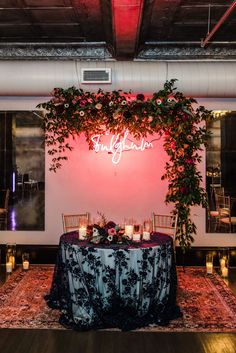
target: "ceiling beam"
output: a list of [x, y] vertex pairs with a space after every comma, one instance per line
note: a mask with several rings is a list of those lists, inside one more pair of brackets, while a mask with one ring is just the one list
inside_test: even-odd
[[206, 37], [205, 39], [201, 41], [201, 47], [204, 48], [209, 42], [212, 37], [219, 28], [228, 17], [231, 13], [236, 5], [236, 1], [233, 1], [229, 8], [226, 11], [217, 23]]
[[134, 57], [136, 52], [137, 44], [139, 36], [140, 27], [142, 16], [143, 6], [144, 0], [112, 0], [113, 26], [114, 35], [115, 39], [115, 45], [116, 57], [120, 58], [125, 57]]

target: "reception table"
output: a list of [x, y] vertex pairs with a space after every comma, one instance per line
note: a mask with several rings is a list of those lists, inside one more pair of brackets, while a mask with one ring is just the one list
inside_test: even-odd
[[82, 330], [117, 327], [123, 330], [129, 330], [146, 326], [150, 324], [167, 325], [171, 319], [175, 319], [181, 315], [180, 311], [176, 303], [176, 291], [177, 281], [172, 238], [163, 234], [153, 233], [150, 241], [131, 244], [98, 245], [78, 240], [78, 232], [72, 232], [61, 235], [57, 260], [50, 292], [45, 298], [50, 307], [60, 309], [61, 313], [60, 321], [64, 326]]

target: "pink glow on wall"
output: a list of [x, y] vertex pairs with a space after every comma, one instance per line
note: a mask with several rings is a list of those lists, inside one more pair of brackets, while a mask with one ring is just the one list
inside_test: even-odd
[[97, 153], [89, 149], [84, 137], [82, 135], [74, 143], [74, 149], [72, 153], [68, 153], [68, 160], [56, 174], [52, 173], [49, 174], [50, 193], [53, 193], [55, 199], [54, 204], [55, 212], [62, 213], [71, 213], [88, 211], [92, 218], [97, 216], [97, 211], [104, 213], [107, 219], [111, 219], [117, 222], [122, 222], [126, 216], [128, 218], [133, 218], [140, 222], [144, 219], [151, 217], [152, 211], [164, 212], [168, 212], [172, 209], [172, 205], [165, 205], [165, 196], [167, 192], [168, 185], [166, 181], [161, 181], [161, 177], [164, 173], [164, 169], [165, 163], [168, 159], [162, 145], [162, 140], [156, 141], [153, 148], [145, 150], [145, 152], [129, 151], [123, 153], [121, 161], [118, 165], [111, 163], [111, 155], [107, 153]]

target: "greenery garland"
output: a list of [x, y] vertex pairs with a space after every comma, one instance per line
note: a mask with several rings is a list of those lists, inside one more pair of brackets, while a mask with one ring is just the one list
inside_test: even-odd
[[183, 250], [190, 247], [194, 240], [193, 236], [196, 232], [196, 225], [191, 221], [190, 208], [195, 205], [207, 206], [207, 200], [205, 190], [201, 187], [202, 177], [196, 166], [202, 161], [199, 153], [202, 149], [202, 145], [206, 145], [209, 134], [206, 129], [205, 122], [211, 116], [211, 112], [200, 106], [195, 109], [193, 104], [198, 103], [192, 98], [186, 98], [181, 92], [175, 92], [176, 88], [174, 86], [176, 80], [172, 79], [164, 84], [163, 90], [153, 93], [152, 97], [147, 98], [142, 94], [138, 94], [134, 100], [129, 92], [124, 92], [120, 90], [108, 92], [99, 89], [97, 93], [85, 92], [84, 90], [73, 87], [67, 89], [55, 88], [53, 92], [53, 97], [47, 102], [39, 104], [38, 107], [46, 109], [43, 119], [43, 128], [45, 132], [45, 142], [48, 147], [48, 152], [52, 157], [51, 170], [55, 171], [62, 166], [61, 162], [66, 159], [65, 150], [73, 150], [68, 141], [70, 135], [74, 138], [83, 132], [91, 149], [92, 147], [91, 137], [95, 134], [104, 134], [107, 130], [114, 134], [121, 134], [127, 130], [137, 139], [152, 134], [158, 134], [164, 137], [164, 148], [170, 158], [165, 167], [166, 171], [162, 178], [168, 180], [169, 184], [165, 202], [173, 202], [175, 206], [174, 213], [178, 215], [177, 239]]

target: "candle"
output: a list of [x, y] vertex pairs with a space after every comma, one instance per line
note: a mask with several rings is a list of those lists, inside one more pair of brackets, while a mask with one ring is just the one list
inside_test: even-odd
[[16, 268], [15, 267], [15, 258], [12, 254], [11, 257], [10, 255], [8, 261], [12, 263], [12, 269]]
[[133, 225], [125, 225], [125, 232], [126, 236], [130, 237], [131, 238], [132, 238], [133, 232]]
[[221, 268], [224, 268], [226, 264], [226, 262], [224, 258], [220, 259], [220, 264]]
[[228, 268], [226, 267], [224, 267], [221, 269], [222, 273], [222, 277], [228, 277]]
[[141, 234], [139, 233], [134, 233], [133, 236], [133, 241], [136, 242], [140, 242], [141, 238]]
[[82, 240], [86, 239], [87, 233], [87, 228], [83, 226], [79, 228], [79, 239]]
[[6, 273], [12, 273], [12, 262], [7, 262], [6, 265]]
[[207, 262], [206, 265], [207, 274], [212, 274], [213, 272], [213, 263], [211, 262]]
[[143, 240], [148, 241], [150, 240], [150, 232], [146, 231], [143, 231]]
[[25, 260], [23, 262], [23, 270], [26, 270], [26, 272], [29, 268], [29, 261]]

